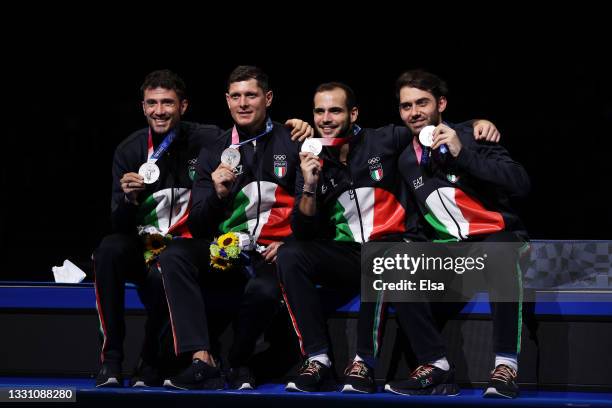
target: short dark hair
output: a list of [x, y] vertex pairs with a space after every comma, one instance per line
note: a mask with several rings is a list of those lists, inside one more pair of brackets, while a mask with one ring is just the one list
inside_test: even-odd
[[150, 73], [146, 76], [142, 85], [141, 90], [143, 97], [146, 89], [154, 89], [159, 87], [170, 90], [174, 90], [181, 101], [187, 97], [186, 85], [182, 78], [175, 73], [167, 69], [160, 70], [157, 70]]
[[357, 104], [356, 97], [354, 91], [347, 85], [343, 83], [339, 82], [328, 82], [319, 85], [316, 89], [315, 94], [317, 93], [335, 90], [336, 89], [341, 89], [345, 92], [346, 98], [346, 104], [349, 111], [358, 105]]
[[236, 82], [247, 81], [251, 79], [255, 79], [258, 85], [266, 94], [270, 89], [270, 83], [268, 75], [264, 71], [257, 67], [253, 66], [242, 65], [235, 68], [230, 74], [227, 83], [227, 88], [228, 90], [231, 84]]
[[407, 86], [429, 92], [438, 100], [442, 96], [447, 97], [449, 91], [446, 82], [434, 74], [420, 69], [410, 70], [405, 72], [400, 75], [396, 82], [396, 96], [399, 101], [401, 89]]

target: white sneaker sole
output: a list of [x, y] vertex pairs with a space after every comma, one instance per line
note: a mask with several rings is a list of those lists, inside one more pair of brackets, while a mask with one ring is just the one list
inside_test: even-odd
[[[408, 396], [420, 396], [421, 394], [418, 394], [403, 393], [393, 390], [390, 384], [385, 384], [384, 390], [387, 392], [393, 393], [397, 395]], [[431, 395], [438, 396], [445, 396], [452, 397], [460, 395], [460, 390], [459, 392], [450, 394], [441, 394], [443, 395], [437, 394], [433, 394]], [[423, 394], [421, 395], [430, 395], [428, 394]]]
[[483, 394], [484, 397], [497, 397], [509, 399], [513, 399], [513, 397], [511, 396], [505, 395], [499, 392], [496, 388], [492, 387], [488, 387]]
[[397, 392], [393, 390], [389, 384], [385, 384], [384, 391], [392, 393], [399, 395], [406, 395]]
[[286, 384], [285, 391], [293, 391], [304, 392], [298, 388], [295, 384], [294, 382], [290, 382]]
[[118, 379], [114, 377], [109, 377], [106, 382], [102, 383], [103, 384], [96, 385], [97, 388], [110, 386], [114, 386], [118, 387], [120, 385]]
[[166, 379], [163, 384], [164, 387], [169, 388], [177, 389], [182, 390], [189, 390], [186, 388], [177, 386], [170, 381], [172, 380]]
[[346, 393], [356, 393], [369, 394], [367, 393], [369, 392], [356, 389], [351, 385], [349, 384], [345, 384], [342, 389], [341, 392]]
[[310, 391], [301, 389], [293, 382], [290, 382], [286, 384], [285, 391], [288, 391], [308, 393], [312, 391]]

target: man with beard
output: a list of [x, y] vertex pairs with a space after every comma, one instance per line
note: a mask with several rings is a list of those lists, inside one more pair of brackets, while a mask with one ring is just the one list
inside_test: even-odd
[[96, 387], [114, 387], [122, 385], [121, 366], [123, 359], [123, 342], [125, 333], [124, 310], [125, 281], [137, 283], [139, 296], [147, 311], [144, 342], [138, 366], [130, 384], [136, 386], [161, 386], [158, 363], [160, 333], [169, 320], [159, 265], [165, 266], [162, 258], [158, 263], [158, 256], [166, 246], [172, 247], [177, 238], [192, 237], [186, 222], [188, 213], [194, 165], [200, 150], [220, 138], [221, 130], [215, 126], [197, 124], [180, 120], [188, 107], [185, 84], [181, 78], [169, 70], [158, 70], [147, 75], [141, 88], [143, 98], [142, 108], [149, 127], [135, 132], [119, 145], [114, 153], [111, 216], [113, 233], [104, 238], [94, 253], [96, 299], [103, 337], [101, 356], [102, 366], [96, 379]]
[[[413, 140], [408, 128], [391, 125], [378, 129], [361, 129], [356, 123], [359, 114], [353, 90], [345, 84], [333, 82], [320, 85], [314, 95], [314, 123], [319, 136], [319, 146], [306, 142], [300, 154], [301, 168], [296, 185], [296, 204], [292, 216], [292, 229], [297, 240], [287, 243], [278, 250], [278, 270], [284, 296], [305, 360], [295, 380], [285, 386], [288, 391], [314, 392], [326, 388], [331, 380], [331, 366], [325, 320], [316, 285], [337, 289], [352, 289], [355, 294], [360, 290], [360, 253], [362, 244], [371, 241], [400, 241], [421, 238], [417, 226], [419, 214], [412, 201], [408, 199], [408, 191], [401, 179], [398, 166], [398, 156]], [[372, 325], [370, 311], [365, 309], [359, 314], [357, 356], [347, 369], [343, 392], [374, 392]], [[489, 133], [487, 122], [485, 131], [475, 130], [478, 135], [496, 137], [496, 129]]]
[[[416, 137], [401, 155], [399, 161], [401, 174], [429, 228], [431, 238], [444, 241], [489, 242], [522, 243], [528, 240], [527, 232], [512, 204], [513, 199], [525, 197], [530, 187], [529, 178], [524, 168], [512, 159], [504, 148], [495, 144], [476, 142], [463, 127], [444, 122], [441, 117], [447, 106], [447, 87], [445, 82], [435, 75], [425, 71], [415, 70], [403, 73], [398, 79], [396, 86], [400, 115], [407, 127], [417, 136], [425, 126], [435, 126], [431, 145], [422, 143]], [[516, 295], [516, 301], [491, 303], [493, 326], [495, 365], [483, 396], [513, 398], [519, 394], [516, 382], [518, 365], [517, 360], [520, 349], [522, 276], [516, 262], [518, 245], [497, 245], [487, 251], [497, 251], [496, 258], [513, 260], [496, 268], [485, 268], [490, 289], [503, 287], [508, 294]], [[450, 394], [458, 391], [454, 386], [453, 370], [446, 358], [446, 352], [441, 335], [434, 324], [429, 310], [423, 310], [425, 304], [396, 303], [396, 315], [399, 321], [420, 321], [420, 329], [409, 326], [406, 332], [419, 363], [408, 379], [387, 384], [385, 389], [398, 394]]]
[[[184, 81], [170, 70], [158, 70], [147, 75], [141, 88], [143, 97], [142, 106], [149, 127], [135, 132], [119, 145], [114, 153], [111, 216], [113, 233], [104, 238], [94, 253], [96, 299], [103, 339], [100, 368], [96, 381], [97, 387], [116, 387], [122, 385], [121, 366], [123, 359], [123, 342], [125, 334], [124, 309], [125, 282], [137, 283], [139, 296], [147, 311], [144, 342], [139, 363], [131, 380], [132, 386], [160, 386], [163, 379], [159, 371], [160, 337], [168, 322], [168, 312], [160, 270], [171, 275], [176, 263], [164, 253], [176, 245], [177, 252], [193, 234], [187, 222], [192, 200], [192, 184], [200, 151], [224, 142], [223, 131], [215, 126], [198, 124], [181, 120], [189, 105]], [[285, 123], [292, 128], [291, 138], [304, 138], [312, 133], [311, 126], [293, 118]]]

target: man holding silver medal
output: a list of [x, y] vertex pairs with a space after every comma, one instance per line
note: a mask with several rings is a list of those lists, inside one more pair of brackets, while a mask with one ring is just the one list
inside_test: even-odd
[[[423, 240], [418, 228], [419, 216], [415, 203], [408, 196], [409, 191], [401, 179], [398, 163], [399, 154], [412, 142], [412, 133], [406, 127], [390, 125], [377, 129], [361, 129], [356, 123], [359, 113], [352, 89], [345, 84], [334, 82], [320, 85], [314, 95], [314, 124], [320, 137], [303, 142], [300, 155], [301, 169], [296, 186], [296, 204], [292, 217], [292, 226], [296, 239], [279, 248], [278, 269], [285, 298], [305, 361], [296, 378], [285, 386], [287, 391], [314, 392], [332, 388], [331, 362], [324, 314], [319, 299], [317, 285], [338, 289], [353, 289], [353, 296], [359, 292], [361, 280], [360, 267], [361, 244], [371, 241]], [[342, 391], [366, 393], [375, 391], [373, 368], [378, 345], [373, 335], [379, 328], [372, 319], [374, 311], [371, 304], [362, 304], [358, 324], [357, 356], [346, 368]], [[474, 137], [495, 139], [500, 135], [489, 121], [476, 121], [474, 125]]]
[[135, 132], [122, 142], [115, 151], [112, 170], [113, 176], [111, 214], [113, 234], [104, 237], [94, 254], [97, 307], [103, 336], [101, 359], [102, 366], [96, 380], [96, 387], [122, 386], [121, 366], [123, 359], [123, 342], [125, 333], [124, 312], [124, 282], [137, 283], [139, 296], [148, 313], [143, 347], [139, 364], [130, 383], [135, 386], [160, 386], [162, 379], [159, 372], [160, 339], [162, 331], [168, 325], [168, 313], [160, 271], [173, 265], [166, 265], [162, 251], [166, 245], [173, 246], [175, 238], [190, 238], [191, 234], [186, 222], [190, 208], [191, 187], [198, 155], [203, 147], [215, 143], [222, 133], [218, 127], [180, 121], [188, 106], [185, 83], [174, 72], [160, 69], [147, 75], [141, 88], [143, 97], [142, 106], [149, 127]]
[[[189, 354], [193, 359], [192, 365], [178, 375], [167, 380], [164, 385], [170, 388], [187, 389], [214, 389], [223, 388], [219, 367], [213, 356], [214, 343], [209, 335], [208, 316], [216, 305], [210, 301], [216, 289], [234, 289], [239, 298], [232, 302], [233, 298], [224, 299], [226, 304], [223, 311], [233, 311], [234, 338], [228, 356], [230, 368], [227, 378], [230, 388], [242, 390], [255, 388], [256, 384], [249, 362], [258, 338], [268, 326], [280, 306], [280, 297], [275, 262], [278, 249], [291, 234], [290, 215], [294, 201], [296, 174], [299, 170], [298, 144], [291, 139], [302, 139], [312, 135], [312, 128], [302, 121], [290, 120], [285, 125], [273, 122], [268, 115], [273, 96], [267, 75], [257, 67], [239, 66], [228, 77], [226, 100], [235, 126], [223, 134], [221, 141], [202, 150], [198, 160], [198, 177], [194, 185], [192, 210], [189, 216], [189, 226], [196, 239], [182, 242], [168, 249], [164, 255], [173, 259], [177, 267], [164, 272], [163, 277], [171, 316], [176, 354]], [[211, 259], [210, 243], [213, 238], [230, 232], [246, 237], [258, 249], [248, 248], [244, 251], [251, 260], [246, 264], [218, 272], [209, 271]], [[287, 126], [294, 128], [291, 133]]]
[[[447, 241], [496, 242], [527, 242], [527, 231], [513, 205], [517, 200], [525, 197], [530, 187], [529, 178], [524, 168], [512, 159], [501, 145], [475, 142], [465, 127], [444, 122], [441, 117], [447, 106], [447, 85], [442, 79], [426, 71], [414, 70], [403, 73], [398, 79], [396, 85], [400, 116], [408, 128], [417, 136], [399, 158], [401, 173], [430, 229], [430, 238]], [[516, 264], [516, 245], [498, 246], [499, 258], [513, 260], [503, 267], [486, 269], [487, 273], [495, 273], [488, 277], [491, 287], [495, 285], [516, 294], [516, 302], [491, 303], [495, 360], [489, 382], [482, 395], [486, 397], [515, 398], [518, 394], [517, 375], [521, 338], [521, 276]], [[453, 369], [447, 360], [444, 342], [430, 315], [424, 316], [420, 304], [417, 310], [406, 303], [395, 309], [398, 320], [411, 321], [418, 314], [424, 328], [406, 333], [421, 365], [405, 380], [386, 384], [386, 390], [399, 394], [443, 394], [452, 380]]]

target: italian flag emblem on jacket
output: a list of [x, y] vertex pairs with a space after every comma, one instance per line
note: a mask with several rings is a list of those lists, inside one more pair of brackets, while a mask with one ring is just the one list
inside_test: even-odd
[[504, 230], [505, 223], [501, 213], [487, 210], [481, 202], [469, 196], [459, 189], [450, 187], [443, 187], [432, 192], [426, 199], [426, 204], [429, 211], [425, 216], [426, 221], [438, 232], [441, 239], [457, 239], [462, 240], [475, 235], [489, 234]]
[[189, 213], [191, 190], [184, 188], [168, 188], [153, 193], [144, 200], [139, 208], [137, 216], [139, 226], [139, 230], [149, 234], [156, 234], [164, 236], [168, 234], [187, 238], [191, 238], [191, 234], [187, 227], [187, 220]]
[[368, 162], [370, 174], [371, 179], [376, 182], [380, 181], [383, 177], [383, 170], [381, 161], [379, 157], [373, 157], [368, 160]]
[[274, 163], [274, 173], [276, 177], [281, 178], [285, 176], [287, 172], [287, 162], [282, 160], [275, 160]]
[[332, 211], [331, 221], [335, 226], [336, 232], [335, 241], [365, 242], [378, 239], [387, 235], [405, 232], [405, 210], [391, 192], [379, 188], [363, 187], [343, 192], [338, 199]]
[[383, 177], [383, 171], [382, 167], [380, 167], [378, 168], [370, 171], [370, 177], [375, 181], [380, 181]]
[[[234, 232], [247, 232], [255, 238], [260, 244], [268, 244], [274, 241], [278, 241], [291, 234], [290, 217], [294, 202], [294, 197], [277, 184], [266, 181], [260, 181], [258, 190], [258, 183], [254, 181], [246, 185], [235, 197], [232, 204], [232, 214], [218, 226], [221, 233]], [[258, 200], [259, 202], [259, 215], [258, 212]]]

